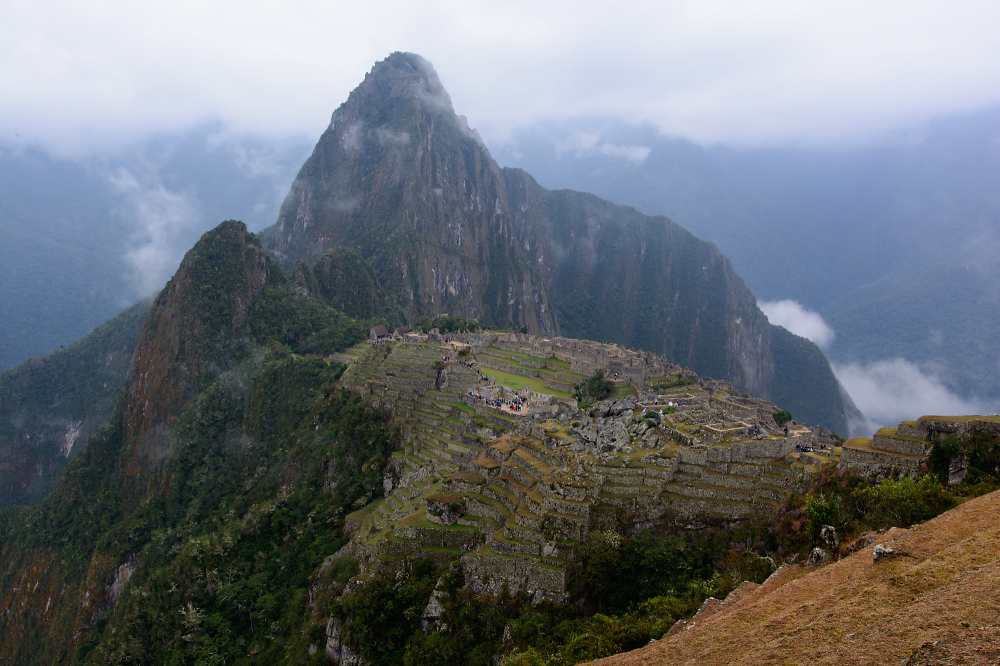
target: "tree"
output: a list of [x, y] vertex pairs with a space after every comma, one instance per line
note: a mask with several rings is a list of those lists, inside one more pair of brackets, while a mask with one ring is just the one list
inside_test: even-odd
[[603, 369], [598, 369], [592, 376], [577, 386], [576, 399], [582, 403], [589, 403], [605, 399], [613, 395], [615, 387], [613, 382], [605, 378]]

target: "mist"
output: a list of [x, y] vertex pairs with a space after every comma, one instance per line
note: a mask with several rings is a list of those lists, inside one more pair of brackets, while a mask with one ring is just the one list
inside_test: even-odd
[[948, 415], [991, 414], [1000, 412], [1000, 403], [977, 398], [964, 398], [950, 391], [933, 372], [923, 370], [915, 364], [899, 357], [865, 365], [857, 364], [832, 365], [835, 374], [865, 416], [864, 421], [850, 423], [851, 435], [869, 437], [882, 426], [894, 427], [904, 420], [914, 420], [924, 415]]
[[178, 266], [186, 248], [181, 242], [197, 224], [200, 217], [197, 199], [192, 193], [171, 192], [159, 182], [141, 182], [135, 174], [123, 168], [110, 175], [109, 180], [115, 192], [121, 197], [122, 203], [118, 213], [132, 229], [123, 257], [129, 269], [135, 291], [122, 300], [125, 305], [138, 298], [154, 294], [160, 290]]
[[785, 299], [778, 301], [759, 301], [758, 305], [772, 324], [781, 326], [795, 334], [808, 339], [813, 342], [822, 349], [827, 349], [833, 342], [836, 336], [834, 330], [827, 324], [819, 313], [808, 310], [794, 300]]
[[935, 2], [746, 3], [724, 0], [647, 3], [556, 2], [456, 3], [434, 0], [417, 5], [396, 0], [378, 4], [305, 1], [289, 6], [251, 1], [214, 3], [211, 10], [191, 0], [166, 3], [6, 3], [0, 9], [0, 87], [5, 93], [0, 112], [0, 140], [45, 146], [61, 155], [116, 149], [159, 132], [178, 132], [214, 118], [243, 132], [272, 136], [319, 135], [336, 107], [376, 61], [399, 49], [419, 53], [432, 62], [453, 102], [490, 143], [501, 141], [516, 129], [536, 122], [607, 115], [651, 124], [661, 132], [701, 142], [752, 145], [799, 143], [825, 145], [863, 141], [889, 129], [919, 124], [937, 115], [980, 108], [1000, 102], [1000, 57], [995, 26], [1000, 24], [1000, 4], [979, 0]]

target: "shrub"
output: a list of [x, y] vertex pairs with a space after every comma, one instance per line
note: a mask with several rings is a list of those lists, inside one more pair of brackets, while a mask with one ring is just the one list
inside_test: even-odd
[[784, 410], [780, 410], [772, 414], [774, 419], [779, 426], [792, 420], [792, 415], [788, 411]]
[[867, 520], [883, 524], [905, 527], [930, 519], [957, 505], [957, 499], [951, 493], [947, 492], [936, 477], [928, 474], [917, 480], [905, 477], [897, 481], [889, 479], [879, 484], [855, 490], [851, 495], [858, 503], [858, 509]]
[[577, 386], [576, 399], [582, 403], [588, 403], [603, 400], [614, 394], [615, 387], [613, 382], [605, 378], [604, 369], [598, 369], [592, 376]]

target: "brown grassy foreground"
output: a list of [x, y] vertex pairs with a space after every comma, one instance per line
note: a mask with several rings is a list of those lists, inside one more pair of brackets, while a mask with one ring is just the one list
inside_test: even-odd
[[[832, 564], [784, 567], [759, 587], [746, 583], [723, 603], [709, 601], [689, 625], [677, 627], [665, 638], [640, 649], [592, 662], [604, 666], [631, 666], [661, 664], [792, 664], [903, 664], [907, 666], [938, 664], [1000, 664], [1000, 491], [972, 500], [908, 531], [896, 528], [875, 537], [875, 542]], [[895, 556], [873, 563], [872, 551], [877, 542], [893, 548]]]

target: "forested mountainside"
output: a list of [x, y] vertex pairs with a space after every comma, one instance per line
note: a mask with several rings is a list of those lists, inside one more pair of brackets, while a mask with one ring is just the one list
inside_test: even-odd
[[[568, 664], [644, 645], [696, 611], [707, 597], [725, 595], [743, 580], [763, 581], [779, 558], [806, 557], [827, 521], [842, 535], [923, 520], [997, 485], [996, 418], [969, 421], [926, 416], [927, 428], [962, 435], [932, 446], [919, 422], [907, 423], [870, 441], [841, 442], [825, 431], [788, 420], [790, 415], [721, 381], [702, 379], [652, 354], [584, 341], [478, 330], [474, 322], [451, 316], [430, 324], [468, 330], [485, 370], [509, 384], [537, 387], [531, 404], [558, 409], [558, 423], [479, 404], [464, 388], [471, 380], [478, 391], [507, 390], [470, 368], [458, 346], [453, 360], [442, 342], [361, 343], [374, 322], [349, 318], [317, 298], [302, 293], [241, 223], [229, 221], [204, 235], [148, 310], [111, 415], [69, 461], [50, 495], [33, 505], [0, 509], [0, 662], [20, 665], [149, 663], [318, 664], [359, 652], [369, 664]], [[538, 589], [503, 589], [485, 593], [459, 563], [486, 530], [496, 548], [520, 551], [480, 553], [504, 566], [564, 574], [563, 603], [538, 599]], [[582, 529], [573, 541], [558, 537], [559, 567], [532, 540], [561, 521]], [[564, 456], [540, 443], [570, 448], [579, 440], [588, 469], [553, 468], [558, 484], [543, 475]], [[912, 474], [926, 460], [933, 474], [876, 484], [870, 477], [903, 460]], [[678, 407], [639, 415], [637, 404], [663, 390]], [[826, 480], [815, 469], [841, 460], [864, 475]], [[660, 519], [639, 525], [630, 507], [656, 504]], [[829, 445], [827, 453], [793, 452], [793, 442]], [[551, 493], [584, 490], [597, 481], [586, 503]], [[579, 413], [564, 388], [575, 381], [578, 400], [595, 402]], [[67, 404], [92, 388], [86, 383], [65, 388]], [[592, 367], [619, 373], [614, 381], [579, 373]], [[740, 523], [713, 514], [717, 508], [740, 510]], [[719, 466], [708, 449], [742, 460]], [[559, 513], [587, 503], [590, 518]], [[724, 483], [744, 483], [754, 469], [756, 491]], [[527, 507], [548, 506], [542, 523]], [[485, 453], [508, 454], [501, 466]], [[707, 507], [706, 521], [687, 514]], [[519, 495], [518, 478], [533, 486]], [[485, 516], [507, 516], [506, 527]]]
[[36, 357], [0, 374], [0, 506], [38, 501], [50, 492], [68, 460], [82, 450], [93, 433], [111, 414], [124, 382], [130, 361], [151, 303], [150, 299], [140, 302], [99, 326], [86, 337], [50, 355]]
[[[379, 305], [378, 313], [398, 323], [446, 313], [476, 317], [486, 325], [524, 327], [531, 333], [590, 338], [658, 352], [700, 373], [732, 381], [735, 387], [766, 399], [791, 399], [798, 418], [848, 432], [840, 388], [823, 355], [808, 342], [781, 344], [747, 288], [715, 246], [700, 240], [665, 217], [651, 217], [580, 192], [545, 190], [523, 171], [501, 170], [464, 118], [455, 114], [449, 98], [429, 63], [414, 54], [396, 53], [378, 64], [338, 110], [293, 184], [276, 224], [262, 233], [266, 250], [304, 282], [298, 286], [323, 293], [326, 278], [295, 267], [296, 261], [350, 265], [359, 282], [346, 307], [356, 302]], [[791, 385], [781, 368], [793, 368], [810, 379]], [[322, 257], [329, 249], [339, 253], [329, 260]]]
[[[357, 397], [331, 388], [344, 367], [325, 356], [365, 337], [366, 327], [295, 291], [241, 223], [229, 222], [206, 234], [187, 256], [175, 276], [151, 306], [111, 417], [93, 434], [85, 449], [71, 459], [52, 493], [39, 504], [4, 511], [0, 523], [3, 564], [0, 633], [0, 661], [13, 664], [92, 663], [195, 661], [217, 655], [262, 653], [268, 660], [306, 658], [274, 634], [295, 641], [303, 621], [304, 585], [323, 557], [336, 550], [344, 507], [381, 491], [382, 468], [396, 441], [384, 415], [363, 406]], [[189, 597], [190, 582], [211, 580], [202, 597]], [[230, 646], [219, 652], [220, 630]]]

